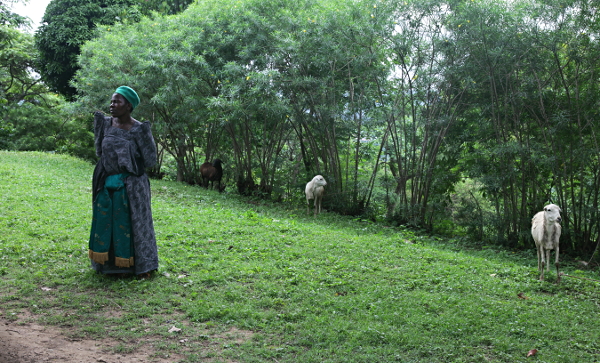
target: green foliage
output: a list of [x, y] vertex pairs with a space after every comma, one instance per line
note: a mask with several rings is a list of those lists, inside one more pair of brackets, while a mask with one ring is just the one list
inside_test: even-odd
[[47, 108], [39, 107], [26, 103], [21, 106], [12, 107], [6, 112], [3, 122], [4, 126], [11, 131], [8, 138], [3, 140], [3, 148], [15, 150], [27, 150], [52, 151], [56, 150], [56, 142], [55, 137], [60, 120], [59, 115]]
[[[88, 109], [106, 109], [110, 95], [118, 86], [126, 84], [136, 89], [141, 99], [140, 105], [136, 108], [134, 116], [140, 119], [150, 120], [153, 124], [153, 132], [161, 148], [175, 158], [178, 166], [178, 180], [197, 183], [199, 176], [198, 169], [203, 160], [196, 153], [196, 147], [200, 147], [216, 141], [213, 137], [218, 138], [219, 130], [215, 130], [215, 125], [211, 125], [207, 112], [206, 102], [216, 91], [220, 81], [201, 54], [197, 53], [196, 49], [205, 49], [196, 40], [201, 41], [204, 37], [202, 28], [187, 24], [188, 20], [183, 18], [174, 18], [170, 21], [161, 18], [152, 20], [146, 18], [139, 23], [129, 26], [104, 27], [100, 38], [87, 44], [83, 49], [81, 57], [81, 69], [74, 83], [83, 95], [79, 102]], [[123, 51], [119, 44], [125, 44], [127, 50]], [[211, 140], [204, 139], [203, 135], [211, 135]]]
[[[351, 25], [359, 35], [369, 16], [364, 10], [360, 21], [344, 15], [356, 10], [346, 4], [316, 4], [312, 2], [272, 3], [247, 1], [224, 3], [215, 8], [211, 2], [199, 2], [177, 17], [148, 19], [132, 26], [105, 27], [102, 37], [86, 46], [82, 52], [81, 69], [75, 84], [82, 94], [81, 101], [89, 107], [99, 107], [107, 101], [107, 91], [125, 82], [140, 90], [148, 101], [138, 114], [153, 121], [158, 144], [176, 160], [179, 180], [197, 184], [199, 164], [216, 156], [229, 161], [240, 191], [268, 195], [279, 186], [277, 176], [284, 160], [304, 156], [305, 172], [300, 173], [300, 164], [291, 168], [294, 175], [303, 179], [316, 172], [332, 175], [331, 188], [342, 190], [345, 183], [339, 150], [349, 150], [365, 133], [352, 134], [351, 128], [357, 121], [351, 119], [355, 109], [345, 111], [348, 100], [348, 89], [356, 82], [348, 72], [359, 74], [374, 69], [384, 78], [384, 73], [368, 55], [368, 48], [352, 47], [358, 40], [350, 39], [347, 46], [339, 44], [346, 36], [339, 30]], [[124, 51], [118, 44], [125, 38], [128, 47]], [[368, 105], [364, 98], [363, 87], [360, 105]], [[352, 96], [353, 107], [360, 107]], [[109, 57], [102, 49], [111, 49]], [[361, 154], [357, 147], [355, 159]], [[352, 185], [359, 185], [355, 177]], [[355, 191], [354, 204], [358, 202]]]
[[[452, 211], [451, 218], [456, 224], [462, 228], [464, 235], [469, 236], [478, 242], [493, 243], [497, 243], [500, 241], [494, 240], [497, 227], [495, 224], [497, 219], [493, 214], [494, 208], [486, 198], [482, 194], [480, 191], [482, 187], [479, 183], [468, 179], [456, 185], [455, 191], [452, 195]], [[455, 229], [454, 233], [458, 233]]]
[[596, 31], [587, 8], [578, 4], [551, 3], [543, 6], [516, 3], [506, 6], [496, 3], [470, 3], [456, 6], [448, 25], [454, 29], [453, 36], [448, 40], [457, 48], [457, 54], [468, 54], [461, 67], [454, 69], [455, 75], [469, 81], [472, 85], [468, 90], [469, 105], [463, 114], [472, 133], [461, 160], [466, 174], [483, 182], [482, 192], [493, 203], [496, 222], [490, 226], [496, 232], [487, 236], [493, 240], [515, 246], [531, 245], [530, 218], [546, 204], [552, 202], [559, 204], [565, 213], [561, 242], [566, 250], [571, 250], [576, 242], [580, 251], [591, 251], [595, 245], [596, 238], [586, 238], [597, 233], [596, 209], [599, 186], [597, 182], [598, 158], [598, 143], [595, 123], [591, 121], [596, 115], [597, 83], [592, 75], [597, 72], [597, 44], [590, 43], [588, 35]]
[[58, 152], [73, 155], [89, 161], [95, 161], [96, 157], [93, 145], [93, 135], [90, 130], [89, 114], [84, 116], [65, 112], [63, 101], [56, 97], [48, 100], [53, 107], [25, 103], [7, 108], [3, 119], [0, 123], [0, 149], [13, 150], [29, 150]]
[[[524, 249], [531, 244], [530, 218], [548, 202], [555, 202], [564, 209], [563, 249], [589, 255], [594, 249], [600, 229], [600, 176], [597, 120], [598, 26], [590, 5], [576, 2], [536, 3], [531, 1], [504, 3], [488, 1], [431, 2], [365, 1], [223, 1], [198, 1], [174, 16], [158, 16], [135, 23], [101, 27], [100, 37], [84, 46], [80, 61], [81, 69], [74, 83], [86, 109], [105, 108], [111, 91], [123, 83], [138, 89], [143, 101], [135, 116], [152, 121], [156, 139], [176, 180], [197, 184], [199, 164], [220, 157], [240, 193], [300, 202], [303, 185], [319, 172], [328, 182], [325, 209], [370, 219], [387, 218], [391, 223], [450, 234], [467, 233], [472, 238]], [[467, 177], [479, 186], [471, 195], [454, 196], [458, 183]], [[479, 208], [475, 202], [486, 202], [487, 208]]]
[[13, 27], [2, 25], [0, 29], [0, 149], [20, 150], [56, 151], [69, 153], [89, 159], [93, 159], [93, 143], [87, 126], [74, 122], [70, 116], [64, 113], [64, 99], [50, 92], [40, 80], [36, 73], [37, 54], [34, 47], [33, 36], [20, 31]]
[[40, 103], [45, 101], [47, 90], [32, 73], [37, 70], [35, 66], [37, 60], [37, 56], [33, 43], [33, 38], [30, 34], [22, 32], [14, 27], [6, 25], [0, 25], [0, 107], [5, 107], [20, 102]]
[[139, 8], [144, 15], [152, 16], [153, 12], [157, 12], [164, 15], [171, 15], [179, 13], [185, 10], [194, 0], [138, 0]]
[[35, 34], [36, 47], [40, 55], [39, 70], [46, 84], [53, 90], [72, 100], [77, 90], [71, 86], [70, 82], [78, 68], [77, 61], [81, 46], [87, 41], [96, 37], [96, 25], [109, 25], [118, 22], [137, 21], [141, 17], [138, 8], [134, 6], [138, 1], [132, 0], [96, 0], [83, 2], [75, 0], [52, 0], [48, 5], [40, 27]]
[[[91, 217], [91, 165], [75, 158], [55, 154], [0, 151], [0, 317], [15, 321], [67, 327], [71, 339], [102, 339], [121, 356], [135, 349], [146, 351], [152, 356], [180, 355], [183, 361], [296, 362], [523, 362], [534, 359], [552, 362], [579, 362], [600, 360], [595, 317], [600, 296], [597, 287], [600, 276], [597, 270], [581, 270], [569, 260], [562, 260], [567, 276], [556, 286], [553, 271], [546, 282], [538, 282], [535, 251], [513, 252], [490, 246], [429, 237], [416, 232], [346, 218], [330, 213], [315, 217], [304, 215], [304, 209], [262, 202], [250, 203], [233, 194], [221, 194], [177, 182], [152, 181], [153, 212], [159, 248], [160, 269], [151, 280], [119, 279], [95, 274], [88, 263], [87, 242]], [[539, 351], [535, 358], [524, 358], [532, 347]], [[167, 332], [173, 326], [182, 329], [178, 334]]]
[[11, 4], [22, 3], [27, 0], [4, 0], [0, 5], [0, 25], [14, 27], [29, 26], [29, 21], [24, 17], [11, 11]]

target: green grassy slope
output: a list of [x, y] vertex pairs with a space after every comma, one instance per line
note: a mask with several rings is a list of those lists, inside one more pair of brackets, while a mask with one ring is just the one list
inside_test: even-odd
[[[187, 362], [600, 362], [599, 282], [565, 277], [560, 285], [554, 284], [555, 272], [548, 273], [546, 282], [538, 281], [535, 251], [513, 253], [492, 248], [474, 249], [412, 233], [360, 222], [328, 213], [316, 217], [306, 216], [304, 206], [272, 205], [171, 182], [152, 181], [154, 218], [159, 247], [160, 271], [150, 280], [118, 279], [97, 275], [88, 267], [87, 244], [91, 215], [91, 165], [60, 154], [0, 152], [0, 316], [13, 320], [26, 315], [40, 323], [60, 326], [72, 337], [112, 337], [122, 342], [116, 349], [125, 354], [145, 344], [153, 344], [157, 357], [177, 353]], [[598, 280], [598, 271], [577, 271], [567, 265], [565, 273]], [[536, 357], [525, 358], [528, 351], [538, 349]], [[171, 325], [183, 329], [177, 333], [167, 332]]]

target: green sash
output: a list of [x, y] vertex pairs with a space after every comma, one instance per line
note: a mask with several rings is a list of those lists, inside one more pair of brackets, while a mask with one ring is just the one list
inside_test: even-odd
[[[89, 257], [97, 263], [102, 264], [109, 260], [109, 252], [112, 243], [115, 259], [115, 265], [118, 267], [130, 267], [134, 265], [134, 250], [131, 241], [131, 226], [127, 192], [124, 183], [124, 179], [131, 174], [128, 173], [107, 176], [104, 187], [98, 194], [93, 204], [93, 217], [92, 226], [89, 243]], [[112, 193], [112, 199], [110, 195], [109, 189]]]

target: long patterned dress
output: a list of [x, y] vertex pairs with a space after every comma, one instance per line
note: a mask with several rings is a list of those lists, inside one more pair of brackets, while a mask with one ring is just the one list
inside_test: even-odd
[[124, 181], [129, 206], [130, 216], [131, 241], [134, 253], [134, 266], [129, 268], [117, 267], [114, 260], [114, 253], [110, 255], [109, 260], [101, 264], [91, 260], [92, 268], [99, 273], [131, 273], [140, 274], [158, 269], [158, 254], [151, 209], [151, 192], [149, 180], [144, 170], [155, 165], [157, 158], [157, 152], [149, 122], [137, 123], [129, 130], [125, 130], [112, 126], [112, 118], [105, 116], [100, 112], [95, 112], [94, 117], [94, 128], [96, 152], [99, 160], [94, 171], [93, 182], [93, 201], [104, 188], [105, 182], [107, 177], [115, 174], [128, 173]]

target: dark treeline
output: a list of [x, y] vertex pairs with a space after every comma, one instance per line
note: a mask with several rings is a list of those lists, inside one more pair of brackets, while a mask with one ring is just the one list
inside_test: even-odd
[[531, 247], [530, 218], [550, 201], [563, 208], [562, 249], [589, 258], [600, 236], [598, 226], [599, 175], [598, 114], [599, 26], [596, 1], [416, 1], [260, 0], [199, 0], [177, 15], [141, 17], [141, 21], [102, 26], [98, 37], [82, 46], [79, 69], [71, 85], [78, 93], [76, 104], [82, 109], [106, 108], [109, 90], [126, 83], [139, 91], [142, 101], [134, 117], [151, 121], [163, 160], [155, 175], [170, 174], [179, 181], [200, 184], [199, 165], [215, 158], [222, 159], [228, 183], [241, 194], [299, 202], [304, 184], [319, 173], [329, 182], [323, 207], [339, 213], [381, 219], [438, 232], [462, 233], [482, 241], [517, 247]]

